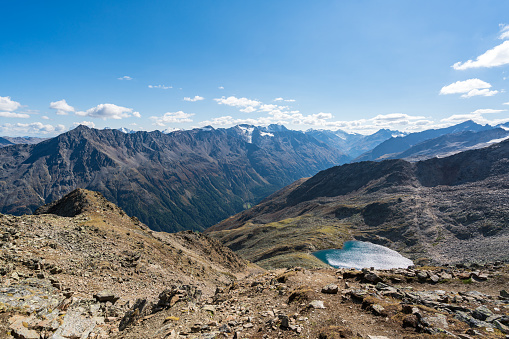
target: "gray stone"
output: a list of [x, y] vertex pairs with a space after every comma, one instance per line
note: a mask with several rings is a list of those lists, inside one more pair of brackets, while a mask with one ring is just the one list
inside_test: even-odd
[[429, 327], [435, 328], [446, 329], [448, 328], [447, 318], [445, 315], [438, 313], [437, 312], [434, 316], [424, 317], [421, 319], [421, 323], [426, 326]]
[[223, 324], [223, 325], [219, 327], [219, 331], [222, 333], [231, 333], [232, 331], [230, 327], [226, 324]]
[[98, 293], [93, 295], [93, 296], [97, 301], [102, 302], [109, 302], [107, 301], [114, 303], [120, 298], [116, 296], [110, 291], [108, 290], [102, 290], [102, 291]]
[[16, 321], [10, 325], [10, 329], [11, 329], [16, 338], [29, 339], [39, 339], [40, 337], [38, 333], [34, 330], [32, 330], [24, 326], [24, 322], [26, 323], [27, 318], [21, 318]]
[[416, 275], [419, 281], [422, 282], [426, 281], [428, 277], [428, 276], [427, 272], [421, 271], [419, 271]]
[[494, 327], [490, 324], [486, 322], [473, 318], [471, 318], [469, 324], [471, 327], [476, 328], [487, 327], [485, 328], [490, 328]]
[[438, 283], [440, 279], [437, 275], [433, 274], [430, 274], [429, 279], [430, 279], [432, 283]]
[[369, 282], [373, 283], [377, 283], [383, 280], [375, 273], [373, 272], [369, 272], [364, 275], [364, 279]]
[[509, 327], [503, 324], [497, 320], [496, 319], [493, 323], [494, 327], [498, 329], [503, 333], [505, 334], [509, 334]]
[[453, 278], [452, 274], [445, 272], [444, 272], [440, 274], [440, 278], [443, 280], [451, 280]]
[[378, 316], [384, 315], [384, 311], [385, 311], [384, 307], [378, 304], [372, 304], [371, 307], [372, 313]]
[[310, 302], [308, 307], [316, 309], [325, 309], [325, 307], [323, 301], [318, 300], [314, 300]]
[[337, 294], [339, 290], [339, 289], [338, 285], [334, 284], [330, 284], [323, 287], [321, 292], [325, 294]]
[[52, 338], [58, 338], [62, 337], [67, 338], [75, 338], [86, 339], [95, 327], [96, 325], [94, 319], [85, 317], [84, 315], [79, 312], [73, 311], [69, 312], [64, 316], [62, 324], [57, 330], [54, 334]]
[[472, 312], [472, 316], [477, 319], [483, 321], [487, 319], [488, 317], [493, 316], [493, 312], [490, 310], [485, 306], [481, 306], [477, 308]]
[[464, 322], [470, 324], [470, 323], [473, 318], [466, 312], [460, 311], [456, 311], [454, 316], [456, 319]]

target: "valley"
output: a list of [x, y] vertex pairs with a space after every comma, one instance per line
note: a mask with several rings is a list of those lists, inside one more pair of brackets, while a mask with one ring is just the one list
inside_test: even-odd
[[509, 172], [509, 140], [489, 147], [465, 152], [446, 158], [436, 158], [414, 163], [398, 160], [353, 163], [328, 169], [309, 179], [299, 181], [272, 195], [257, 205], [206, 230], [210, 234], [246, 258], [266, 268], [288, 267], [295, 263], [307, 267], [313, 267], [317, 260], [311, 255], [312, 251], [341, 247], [344, 241], [352, 239], [366, 241], [386, 246], [408, 256], [415, 262], [440, 264], [492, 260], [508, 260], [509, 232], [508, 226]]

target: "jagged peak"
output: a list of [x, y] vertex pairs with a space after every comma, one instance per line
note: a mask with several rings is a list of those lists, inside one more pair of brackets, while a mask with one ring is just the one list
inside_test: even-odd
[[266, 127], [267, 132], [268, 131], [271, 132], [275, 132], [288, 131], [288, 130], [284, 125], [280, 124], [271, 124]]

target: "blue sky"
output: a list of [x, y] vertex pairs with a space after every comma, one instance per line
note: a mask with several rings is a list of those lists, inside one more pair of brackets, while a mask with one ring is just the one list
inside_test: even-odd
[[4, 4], [0, 30], [0, 135], [26, 135], [53, 136], [83, 123], [90, 126], [147, 130], [187, 129], [211, 124], [215, 127], [226, 127], [241, 123], [261, 125], [280, 122], [293, 129], [341, 129], [352, 132], [371, 133], [381, 128], [413, 131], [450, 125], [469, 119], [494, 124], [509, 120], [509, 16], [508, 1], [217, 1], [11, 1]]

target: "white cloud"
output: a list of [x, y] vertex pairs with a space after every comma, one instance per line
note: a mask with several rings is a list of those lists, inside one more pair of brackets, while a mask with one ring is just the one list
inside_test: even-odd
[[412, 121], [417, 120], [424, 121], [422, 120], [426, 118], [422, 116], [411, 116], [407, 114], [399, 113], [392, 113], [384, 115], [378, 115], [373, 118], [367, 120], [372, 122], [376, 125], [380, 125], [387, 126], [391, 124], [406, 125], [410, 124]]
[[79, 111], [74, 114], [81, 116], [90, 116], [88, 117], [107, 119], [109, 118], [114, 119], [118, 119], [127, 118], [131, 116], [131, 114], [137, 117], [140, 116], [139, 112], [133, 112], [133, 109], [115, 105], [107, 103], [105, 104], [101, 104], [89, 109], [86, 111]]
[[505, 102], [507, 103], [503, 103], [503, 105], [509, 105], [509, 102]]
[[443, 87], [440, 91], [440, 95], [452, 94], [467, 93], [472, 90], [476, 89], [480, 89], [491, 88], [491, 84], [476, 78], [470, 79], [463, 81], [458, 81], [449, 85]]
[[473, 110], [472, 114], [490, 114], [503, 112], [508, 110], [498, 109], [478, 109], [474, 111]]
[[151, 116], [150, 119], [154, 121], [154, 123], [158, 126], [166, 126], [166, 124], [171, 123], [186, 123], [194, 121], [190, 118], [196, 114], [192, 113], [186, 113], [182, 111], [177, 111], [179, 112], [168, 112], [164, 114], [165, 115], [159, 117], [155, 116]]
[[158, 85], [148, 85], [149, 88], [158, 89], [170, 89], [174, 88], [172, 86]]
[[277, 97], [279, 98], [276, 98], [272, 101], [281, 102], [279, 101], [290, 102], [295, 102], [295, 100], [293, 99], [285, 99], [281, 97]]
[[47, 116], [41, 116], [42, 119], [46, 120], [50, 120], [51, 119]]
[[441, 120], [441, 122], [456, 124], [464, 121], [471, 120], [475, 122], [483, 125], [488, 124], [494, 126], [503, 123], [508, 122], [509, 118], [488, 119], [483, 116], [485, 114], [491, 114], [503, 112], [508, 110], [483, 109], [479, 109], [470, 113], [453, 115], [447, 118]]
[[469, 98], [475, 96], [493, 96], [499, 93], [499, 91], [495, 90], [484, 89], [478, 90], [480, 89], [474, 89], [465, 94], [461, 95], [462, 98]]
[[219, 86], [218, 89], [223, 90], [225, 88], [223, 86]]
[[500, 30], [500, 34], [499, 39], [505, 39], [509, 38], [509, 25], [506, 25], [503, 24], [499, 25], [501, 29]]
[[117, 78], [119, 80], [126, 80], [128, 81], [133, 79], [132, 77], [128, 76], [125, 76]]
[[51, 102], [49, 108], [57, 110], [56, 114], [59, 115], [68, 115], [70, 111], [71, 112], [74, 112], [75, 110], [73, 106], [68, 105], [65, 99], [62, 99], [62, 100], [54, 102]]
[[0, 95], [0, 111], [6, 111], [11, 112], [21, 107], [21, 104], [18, 102], [11, 100], [11, 98], [7, 96], [8, 97], [1, 97]]
[[242, 109], [239, 110], [242, 112], [247, 113], [251, 113], [256, 111], [256, 108], [252, 107], [253, 106], [249, 106], [247, 107], [246, 107]]
[[0, 117], [11, 118], [28, 118], [31, 117], [27, 114], [22, 113], [8, 112], [0, 112]]
[[280, 108], [280, 107], [283, 108], [283, 106], [280, 106], [272, 104], [262, 104], [259, 109], [260, 111], [265, 112], [270, 112]]
[[34, 122], [32, 123], [26, 123], [6, 124], [0, 125], [0, 131], [4, 133], [7, 132], [11, 134], [14, 132], [15, 133], [27, 135], [30, 134], [49, 134], [60, 133], [65, 131], [65, 126], [60, 124], [55, 126], [47, 124], [46, 125], [40, 122]]
[[235, 107], [255, 107], [260, 106], [261, 102], [256, 100], [252, 100], [244, 97], [243, 98], [239, 98], [232, 96], [226, 98], [223, 96], [222, 98], [214, 99], [218, 104], [222, 104]]
[[76, 122], [72, 124], [75, 126], [83, 125], [91, 128], [95, 128], [95, 123], [91, 121], [84, 121], [80, 122]]
[[197, 95], [193, 98], [189, 97], [184, 97], [183, 101], [194, 102], [204, 100], [204, 97], [202, 97]]
[[487, 51], [483, 54], [477, 57], [476, 61], [470, 60], [463, 63], [459, 62], [455, 63], [452, 67], [457, 70], [464, 70], [472, 68], [479, 68], [484, 67], [489, 68], [509, 64], [509, 41], [504, 41], [503, 43]]
[[136, 111], [132, 113], [134, 117], [141, 118], [141, 114], [138, 112]]

